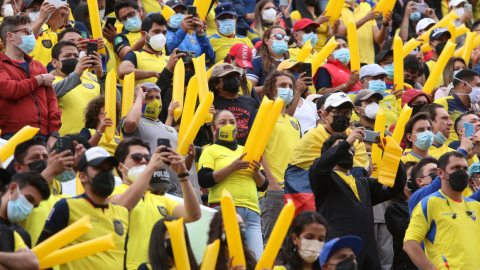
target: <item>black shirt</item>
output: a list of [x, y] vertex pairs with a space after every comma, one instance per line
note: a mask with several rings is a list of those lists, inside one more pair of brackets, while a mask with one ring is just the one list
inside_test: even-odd
[[[22, 238], [25, 244], [30, 248], [32, 248], [31, 243], [31, 238], [29, 233], [19, 225], [15, 223], [12, 223], [8, 220], [4, 219], [0, 217], [0, 225], [4, 225], [10, 228], [18, 233]], [[1, 242], [1, 238], [0, 240]]]

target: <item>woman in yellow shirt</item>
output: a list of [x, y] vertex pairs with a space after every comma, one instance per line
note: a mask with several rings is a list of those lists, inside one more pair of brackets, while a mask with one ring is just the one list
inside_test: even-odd
[[328, 22], [331, 18], [328, 16], [324, 16], [321, 10], [317, 0], [297, 0], [296, 5], [297, 10], [291, 13], [292, 24], [294, 25], [299, 20], [306, 18], [310, 19], [316, 23], [320, 25], [317, 30], [317, 34], [318, 40], [314, 48], [315, 51], [319, 52], [323, 47], [327, 39], [331, 34], [331, 30], [328, 24], [326, 26], [322, 23]]
[[318, 213], [313, 211], [304, 211], [295, 217], [286, 236], [286, 241], [282, 256], [283, 266], [275, 266], [274, 270], [294, 270], [308, 269], [310, 270], [319, 268], [318, 258], [325, 242], [325, 238], [328, 231], [328, 224], [324, 217]]
[[[224, 188], [228, 190], [233, 198], [237, 211], [240, 215], [247, 225], [246, 236], [246, 241], [249, 247], [256, 255], [256, 260], [260, 259], [263, 252], [263, 244], [260, 217], [260, 210], [258, 206], [258, 202], [257, 191], [265, 191], [268, 187], [268, 181], [261, 170], [261, 164], [257, 161], [250, 162], [241, 160], [245, 155], [243, 152], [243, 146], [237, 144], [235, 139], [237, 125], [235, 117], [232, 112], [225, 110], [221, 110], [214, 115], [212, 123], [212, 130], [216, 139], [215, 143], [205, 148], [202, 153], [199, 161], [198, 168], [202, 168], [198, 171], [198, 180], [201, 187], [209, 190], [208, 202], [210, 207], [220, 210], [220, 201], [222, 192]], [[253, 169], [248, 169], [251, 164]]]

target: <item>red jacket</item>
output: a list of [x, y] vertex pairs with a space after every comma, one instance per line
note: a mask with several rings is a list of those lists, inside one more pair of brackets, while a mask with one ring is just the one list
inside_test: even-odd
[[47, 69], [38, 61], [27, 55], [23, 56], [29, 63], [29, 74], [18, 64], [9, 59], [4, 53], [0, 52], [0, 127], [2, 134], [11, 133], [16, 133], [22, 128], [27, 125], [40, 128], [40, 132], [38, 134], [47, 136], [53, 132], [58, 132], [61, 125], [61, 111], [58, 106], [56, 95], [52, 87], [38, 86], [37, 80], [34, 77], [41, 74], [48, 74]]
[[[315, 74], [313, 79], [314, 83], [316, 79], [318, 74], [318, 70], [322, 69], [322, 68], [327, 70], [331, 76], [331, 80], [332, 88], [338, 87], [339, 86], [347, 82], [348, 82], [351, 72], [341, 64], [339, 60], [327, 60], [327, 63], [320, 67]], [[350, 88], [346, 93], [358, 91], [362, 89], [360, 83], [361, 82], [358, 82]]]

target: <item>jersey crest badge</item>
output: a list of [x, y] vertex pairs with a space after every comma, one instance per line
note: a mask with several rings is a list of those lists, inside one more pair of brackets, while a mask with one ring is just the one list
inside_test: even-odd
[[50, 40], [43, 40], [42, 43], [43, 46], [48, 49], [52, 48], [52, 41]]
[[83, 83], [83, 86], [88, 89], [94, 89], [94, 85], [89, 83]]
[[474, 222], [476, 222], [477, 216], [476, 215], [476, 211], [471, 211], [472, 215], [471, 213], [470, 217]]
[[116, 38], [115, 39], [115, 45], [117, 45], [121, 43], [122, 41], [122, 37], [118, 37]]
[[165, 125], [166, 130], [170, 132], [171, 133], [173, 133], [173, 131], [170, 127], [166, 126]]
[[124, 228], [122, 222], [119, 220], [114, 220], [113, 222], [115, 230], [115, 231], [119, 236], [123, 236], [124, 232]]
[[166, 208], [163, 206], [157, 206], [157, 209], [158, 207], [160, 213], [163, 217], [167, 217], [168, 214]]
[[115, 141], [118, 145], [120, 143], [120, 139], [118, 138], [114, 138]]
[[295, 121], [291, 120], [290, 121], [293, 127], [297, 130], [299, 130], [299, 129], [298, 125]]

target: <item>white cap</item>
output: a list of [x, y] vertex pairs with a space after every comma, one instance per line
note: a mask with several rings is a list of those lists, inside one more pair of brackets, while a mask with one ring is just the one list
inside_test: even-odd
[[313, 102], [314, 99], [317, 99], [323, 96], [320, 94], [311, 94], [309, 95], [305, 98], [307, 101]]
[[416, 29], [417, 36], [418, 35], [420, 31], [426, 29], [429, 25], [437, 23], [432, 19], [430, 18], [423, 18], [425, 19], [421, 19], [417, 24]]
[[79, 171], [82, 171], [85, 166], [97, 166], [104, 162], [105, 161], [109, 161], [112, 166], [117, 167], [119, 164], [118, 159], [113, 156], [110, 155], [104, 148], [100, 147], [96, 146], [98, 147], [93, 147], [87, 150], [83, 156], [80, 159], [78, 163], [78, 167]]
[[458, 6], [459, 5], [463, 2], [467, 2], [464, 0], [451, 0], [449, 3], [449, 8]]
[[349, 103], [353, 109], [353, 106], [354, 108], [351, 98], [345, 93], [334, 93], [330, 96], [329, 96], [325, 102], [325, 109], [327, 109], [331, 106], [335, 108], [338, 107], [344, 103]]
[[373, 76], [384, 75], [388, 75], [386, 71], [382, 67], [377, 64], [370, 64], [362, 67], [360, 71], [360, 79], [361, 79], [367, 76]]

